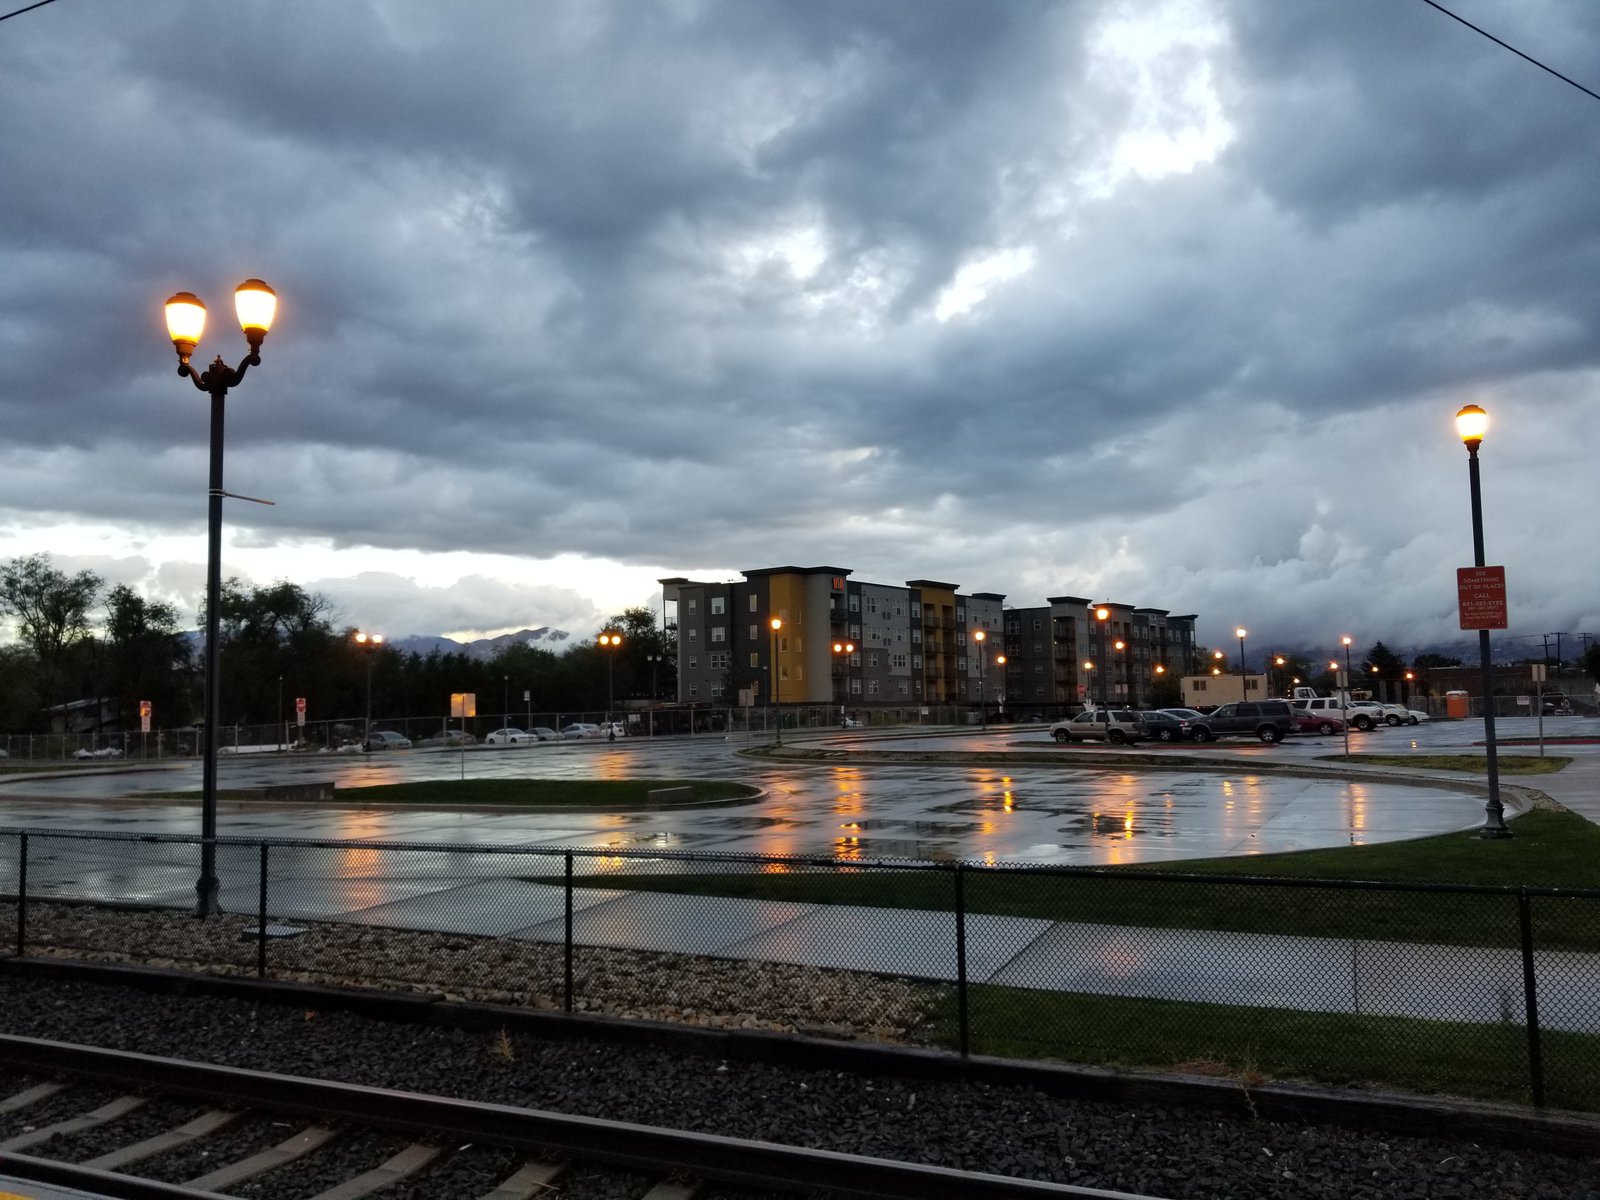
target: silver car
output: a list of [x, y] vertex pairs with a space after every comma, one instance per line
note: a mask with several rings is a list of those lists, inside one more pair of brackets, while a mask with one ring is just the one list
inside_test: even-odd
[[1051, 735], [1060, 745], [1082, 741], [1105, 741], [1111, 744], [1130, 744], [1149, 737], [1149, 729], [1133, 710], [1087, 710], [1072, 718], [1055, 723], [1050, 728]]

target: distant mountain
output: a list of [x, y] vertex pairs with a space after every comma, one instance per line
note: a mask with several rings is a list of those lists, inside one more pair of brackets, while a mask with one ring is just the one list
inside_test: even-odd
[[424, 655], [437, 651], [442, 654], [463, 653], [474, 660], [487, 661], [507, 647], [518, 644], [535, 645], [558, 653], [564, 650], [571, 636], [568, 632], [550, 627], [541, 627], [463, 643], [444, 637], [417, 635], [393, 639], [390, 644], [400, 652]]

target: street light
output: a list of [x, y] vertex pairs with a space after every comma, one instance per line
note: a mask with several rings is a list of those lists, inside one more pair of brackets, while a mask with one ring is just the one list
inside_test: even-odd
[[204, 664], [205, 722], [203, 753], [201, 869], [196, 884], [197, 902], [196, 915], [202, 917], [220, 913], [215, 859], [217, 744], [220, 723], [219, 662], [220, 558], [223, 487], [224, 400], [229, 389], [240, 384], [250, 366], [260, 366], [260, 348], [275, 316], [276, 294], [259, 279], [247, 279], [235, 291], [236, 313], [251, 350], [235, 369], [227, 366], [219, 355], [207, 370], [198, 374], [189, 363], [204, 331], [206, 310], [199, 298], [190, 292], [177, 292], [165, 304], [168, 333], [180, 361], [178, 373], [211, 397], [205, 659]]
[[[1352, 682], [1350, 649], [1353, 639], [1348, 635], [1343, 635], [1341, 639], [1345, 656], [1344, 686], [1340, 690], [1341, 712], [1345, 720], [1343, 735], [1345, 759], [1349, 758], [1350, 698], [1349, 688]], [[1329, 666], [1338, 672], [1337, 662], [1331, 662]]]
[[363, 752], [370, 752], [372, 697], [372, 673], [374, 657], [381, 647], [384, 641], [382, 634], [371, 634], [358, 630], [353, 636], [353, 640], [366, 659], [366, 711], [363, 741]]
[[1120, 657], [1124, 667], [1123, 696], [1119, 698], [1122, 704], [1128, 704], [1132, 702], [1131, 673], [1131, 660], [1122, 653], [1126, 650], [1126, 644], [1122, 639], [1118, 639], [1113, 643], [1113, 647]]
[[[1105, 624], [1109, 619], [1111, 614], [1109, 608], [1100, 605], [1095, 611], [1099, 657], [1103, 662], [1105, 655]], [[1109, 707], [1106, 695], [1106, 683], [1103, 672], [1101, 672], [1100, 683], [1101, 702], [1100, 707], [1104, 709]]]
[[[1502, 839], [1511, 837], [1513, 832], [1505, 825], [1503, 807], [1500, 801], [1490, 642], [1490, 631], [1484, 627], [1478, 631], [1483, 690], [1483, 704], [1488, 792], [1485, 823], [1478, 833], [1485, 839]], [[1484, 567], [1485, 561], [1478, 452], [1488, 427], [1488, 414], [1477, 405], [1469, 404], [1460, 409], [1456, 417], [1457, 430], [1469, 454], [1469, 479], [1475, 567]]]
[[510, 727], [509, 704], [509, 673], [503, 675], [503, 710], [504, 718], [502, 723], [503, 727]]
[[849, 657], [855, 653], [855, 645], [851, 642], [845, 641], [832, 643], [832, 653], [836, 656], [842, 656], [844, 663], [844, 672], [841, 678], [840, 696], [841, 724], [843, 721], [848, 695], [848, 681]]
[[1093, 703], [1095, 662], [1091, 660], [1084, 660], [1083, 665], [1085, 673], [1089, 675], [1090, 681], [1088, 692], [1090, 697], [1091, 703], [1088, 707], [1092, 707]]
[[[1282, 669], [1286, 666], [1286, 658], [1282, 655], [1275, 655], [1272, 660], [1274, 666], [1278, 669], [1277, 678], [1281, 686]], [[1272, 681], [1269, 679], [1269, 691], [1272, 690]]]
[[779, 617], [773, 616], [769, 622], [771, 633], [771, 659], [770, 663], [771, 685], [770, 692], [771, 704], [776, 710], [776, 744], [781, 747], [782, 743], [781, 712], [781, 699], [779, 693], [779, 668], [777, 655], [778, 631], [782, 628], [783, 622]]
[[1005, 674], [1004, 669], [1008, 658], [1003, 654], [999, 654], [994, 658], [997, 665], [1001, 670], [1000, 684], [997, 694], [998, 719], [1003, 725], [1004, 721]]
[[[1240, 649], [1240, 669], [1241, 681], [1246, 678], [1245, 641], [1248, 630], [1241, 626], [1236, 628], [1235, 634], [1239, 641]], [[1241, 683], [1241, 699], [1243, 699], [1244, 682]]]
[[615, 655], [622, 643], [622, 634], [612, 631], [605, 631], [598, 636], [597, 643], [606, 654], [608, 666], [608, 698], [606, 714], [606, 722], [609, 740], [615, 740], [615, 730], [612, 724], [612, 713], [614, 698], [614, 669]]
[[984, 669], [985, 665], [984, 644], [987, 635], [984, 630], [980, 629], [974, 632], [973, 637], [977, 644], [979, 673], [978, 696], [980, 711], [980, 728], [986, 731], [987, 726], [986, 717], [986, 703], [984, 691]]

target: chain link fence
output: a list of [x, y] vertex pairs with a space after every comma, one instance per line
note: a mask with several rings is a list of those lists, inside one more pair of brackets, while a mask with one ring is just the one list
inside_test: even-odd
[[141, 964], [197, 972], [415, 992], [497, 1004], [946, 1047], [967, 1054], [1172, 1068], [1249, 1078], [1294, 1077], [1408, 1087], [1600, 1111], [1600, 891], [1243, 878], [1142, 870], [826, 860], [470, 845], [217, 838], [221, 915], [194, 920], [201, 842], [187, 837], [0, 830], [0, 954]]

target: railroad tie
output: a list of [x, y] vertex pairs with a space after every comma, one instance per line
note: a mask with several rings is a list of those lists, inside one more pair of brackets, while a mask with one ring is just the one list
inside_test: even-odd
[[545, 1195], [565, 1169], [564, 1165], [557, 1165], [529, 1160], [493, 1190], [479, 1200], [530, 1200], [534, 1197]]
[[238, 1113], [212, 1109], [179, 1126], [87, 1161], [83, 1165], [93, 1169], [114, 1170], [186, 1144], [223, 1128], [237, 1119]]
[[318, 1194], [310, 1200], [360, 1200], [421, 1170], [437, 1159], [442, 1152], [441, 1147], [415, 1143], [373, 1169]]
[[338, 1136], [337, 1130], [314, 1126], [309, 1127], [278, 1145], [188, 1181], [184, 1186], [201, 1191], [222, 1191], [243, 1181], [299, 1158], [319, 1148]]
[[698, 1182], [681, 1182], [666, 1181], [655, 1184], [644, 1196], [641, 1200], [694, 1200], [699, 1194], [702, 1185]]
[[20, 1151], [39, 1145], [58, 1135], [69, 1135], [93, 1128], [122, 1116], [146, 1103], [147, 1097], [129, 1095], [120, 1097], [90, 1112], [17, 1135], [0, 1143], [0, 1151]]
[[58, 1093], [68, 1085], [61, 1082], [48, 1082], [36, 1085], [6, 1098], [0, 1101], [0, 1114], [10, 1113]]

